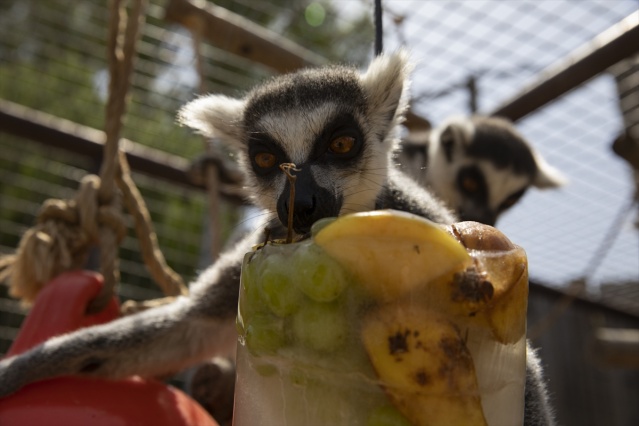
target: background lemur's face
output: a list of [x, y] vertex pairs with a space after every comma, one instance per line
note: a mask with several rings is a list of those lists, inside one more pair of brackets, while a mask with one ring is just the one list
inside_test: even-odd
[[428, 163], [426, 167], [425, 182], [452, 208], [456, 210], [461, 220], [471, 220], [494, 225], [499, 215], [517, 203], [531, 185], [541, 188], [558, 186], [563, 182], [558, 173], [541, 159], [509, 122], [498, 118], [476, 117], [472, 119], [454, 119], [431, 134], [428, 150]]
[[317, 219], [357, 211], [371, 210], [387, 177], [391, 153], [395, 144], [395, 127], [405, 107], [403, 94], [407, 69], [404, 54], [374, 59], [366, 74], [360, 75], [354, 68], [334, 67], [305, 71], [278, 77], [252, 90], [243, 101], [220, 96], [203, 97], [187, 105], [180, 113], [180, 121], [209, 135], [216, 135], [224, 138], [238, 149], [240, 161], [246, 173], [246, 185], [252, 188], [253, 200], [256, 204], [277, 214], [282, 224], [286, 224], [290, 205], [289, 195], [290, 183], [279, 167], [281, 163], [294, 163], [299, 171], [292, 172], [296, 176], [293, 226], [296, 233], [306, 233]]

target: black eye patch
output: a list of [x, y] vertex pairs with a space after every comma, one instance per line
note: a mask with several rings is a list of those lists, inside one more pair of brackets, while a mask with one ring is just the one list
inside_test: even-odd
[[[279, 164], [290, 162], [289, 158], [278, 143], [266, 133], [253, 133], [249, 139], [248, 144], [248, 155], [252, 168], [256, 175], [265, 177], [279, 172]], [[271, 155], [275, 157], [270, 167], [264, 167], [265, 164], [263, 160], [266, 156], [265, 154]]]
[[[315, 140], [312, 152], [309, 160], [315, 162], [323, 164], [340, 165], [348, 165], [359, 156], [364, 145], [364, 138], [363, 133], [356, 119], [349, 113], [343, 113], [336, 116], [326, 124], [321, 132]], [[346, 142], [347, 149], [343, 149]], [[336, 149], [337, 145], [341, 149]]]

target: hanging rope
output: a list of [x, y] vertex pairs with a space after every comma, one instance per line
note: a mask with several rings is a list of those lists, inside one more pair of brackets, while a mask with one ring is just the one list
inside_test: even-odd
[[[127, 100], [136, 42], [139, 35], [139, 28], [143, 22], [145, 15], [142, 10], [146, 3], [142, 0], [133, 1], [131, 19], [128, 19], [121, 0], [112, 0], [107, 49], [110, 79], [109, 84], [109, 93], [106, 108], [105, 130], [106, 136], [103, 161], [100, 173], [101, 183], [98, 194], [99, 202], [105, 204], [120, 204], [116, 190], [116, 174], [120, 173], [119, 142]], [[118, 245], [114, 239], [113, 234], [105, 231], [100, 233], [100, 271], [104, 278], [104, 285], [99, 294], [88, 306], [88, 313], [99, 312], [108, 302], [115, 292], [115, 288], [119, 280]]]
[[[159, 248], [148, 210], [140, 193], [130, 176], [130, 169], [123, 151], [119, 150], [119, 141], [133, 66], [135, 47], [140, 34], [139, 29], [144, 23], [145, 18], [146, 0], [136, 0], [132, 6], [131, 15], [128, 20], [120, 0], [112, 0], [112, 18], [110, 22], [108, 47], [110, 76], [109, 97], [106, 110], [106, 136], [104, 161], [101, 172], [102, 181], [109, 183], [100, 187], [100, 200], [107, 201], [117, 197], [113, 183], [117, 184], [122, 193], [127, 209], [134, 218], [135, 230], [139, 241], [143, 260], [152, 277], [168, 297], [189, 293], [183, 281], [167, 264]], [[117, 250], [105, 253], [104, 244], [101, 239], [101, 271], [105, 279], [105, 284], [101, 292], [88, 307], [88, 312], [96, 312], [102, 309], [115, 292], [115, 286], [119, 279], [117, 260]], [[106, 236], [106, 244], [111, 244], [111, 236]]]
[[31, 304], [41, 288], [54, 277], [67, 270], [82, 268], [86, 263], [89, 251], [98, 245], [100, 249], [100, 271], [104, 277], [104, 285], [101, 292], [88, 307], [87, 312], [94, 313], [103, 309], [115, 293], [115, 287], [119, 281], [118, 248], [127, 231], [121, 211], [120, 189], [127, 208], [133, 217], [144, 260], [153, 278], [167, 295], [187, 294], [187, 290], [181, 278], [168, 267], [159, 249], [148, 211], [140, 194], [130, 176], [130, 170], [124, 154], [119, 148], [119, 142], [136, 44], [139, 34], [139, 29], [145, 18], [146, 0], [136, 0], [132, 3], [129, 20], [121, 0], [112, 0], [108, 47], [110, 79], [106, 115], [104, 155], [99, 177], [94, 175], [85, 176], [75, 197], [71, 200], [46, 200], [37, 217], [36, 225], [24, 234], [15, 254], [0, 258], [0, 280], [8, 279], [10, 283], [10, 295], [21, 299], [24, 304]]

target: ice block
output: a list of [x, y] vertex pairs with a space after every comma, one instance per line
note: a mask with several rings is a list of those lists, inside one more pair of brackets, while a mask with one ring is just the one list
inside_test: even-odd
[[459, 223], [447, 228], [410, 214], [388, 210], [349, 215], [316, 223], [310, 239], [290, 244], [270, 242], [246, 254], [243, 265], [238, 316], [237, 378], [234, 417], [234, 426], [360, 425], [364, 426], [464, 424], [497, 426], [522, 424], [525, 375], [525, 323], [528, 289], [526, 253], [494, 228], [472, 222]]

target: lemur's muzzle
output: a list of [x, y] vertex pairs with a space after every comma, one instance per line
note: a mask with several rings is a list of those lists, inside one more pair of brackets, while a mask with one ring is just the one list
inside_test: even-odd
[[[327, 217], [338, 216], [342, 203], [342, 197], [317, 184], [310, 170], [309, 166], [302, 165], [297, 168], [301, 171], [291, 171], [296, 176], [295, 187], [295, 196], [293, 206], [293, 228], [296, 233], [300, 234], [304, 234], [309, 232], [313, 223], [318, 220]], [[277, 207], [278, 217], [283, 226], [287, 227], [290, 204], [290, 184], [287, 180], [283, 193], [278, 197]]]

